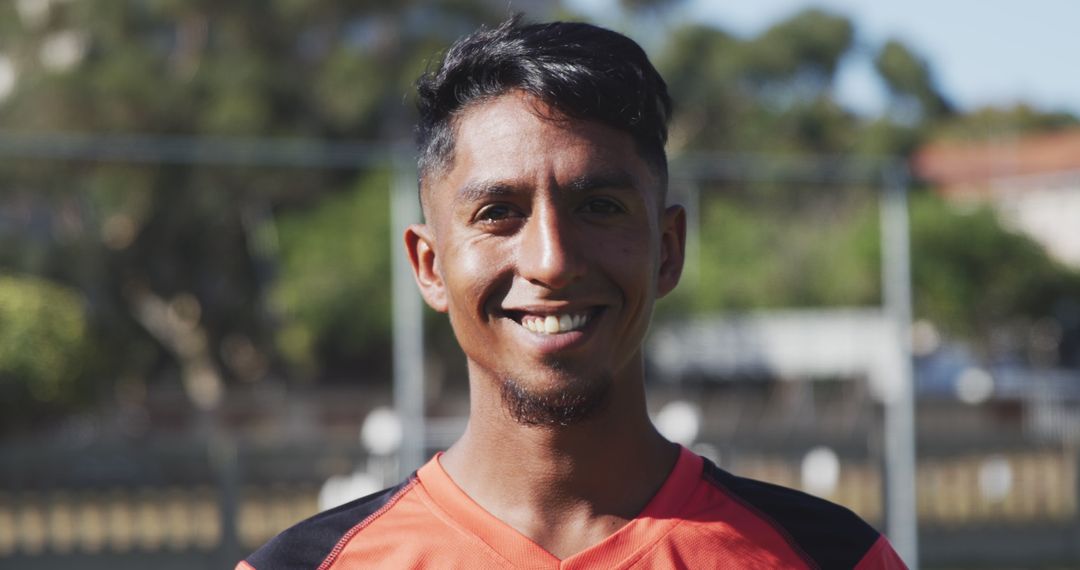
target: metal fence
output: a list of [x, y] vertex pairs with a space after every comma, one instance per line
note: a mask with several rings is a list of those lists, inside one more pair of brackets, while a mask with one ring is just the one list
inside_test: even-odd
[[[950, 430], [947, 423], [920, 435], [917, 464], [898, 465], [896, 457], [912, 456], [913, 420], [909, 401], [865, 396], [866, 377], [844, 378], [843, 413], [819, 409], [812, 393], [820, 378], [757, 378], [781, 391], [779, 413], [761, 403], [762, 421], [745, 419], [757, 405], [743, 393], [723, 393], [747, 379], [682, 378], [663, 389], [651, 384], [652, 398], [666, 390], [693, 399], [730, 400], [725, 407], [703, 406], [706, 422], [723, 423], [740, 407], [745, 429], [705, 429], [695, 442], [704, 455], [714, 455], [721, 466], [738, 474], [814, 491], [849, 507], [894, 535], [898, 511], [918, 518], [919, 561], [926, 567], [981, 567], [1080, 566], [1080, 517], [1077, 513], [1078, 461], [1070, 430], [1034, 430], [1031, 418], [1050, 417], [1050, 412], [1028, 417], [1013, 437], [962, 435], [936, 439]], [[272, 437], [258, 440], [250, 435], [92, 442], [82, 445], [11, 443], [0, 446], [0, 568], [166, 568], [227, 567], [282, 529], [318, 510], [320, 492], [330, 477], [387, 470], [369, 460], [352, 431], [349, 437], [330, 436], [316, 419], [298, 414]], [[701, 155], [673, 162], [672, 193], [690, 207], [690, 252], [683, 288], [690, 295], [708, 292], [717, 277], [703, 270], [715, 255], [707, 238], [719, 222], [703, 214], [721, 200], [769, 211], [776, 255], [784, 255], [784, 239], [797, 242], [808, 235], [789, 231], [801, 212], [820, 216], [802, 228], [827, 233], [835, 216], [870, 211], [887, 243], [904, 217], [877, 213], [884, 195], [903, 203], [894, 163]], [[9, 166], [28, 159], [66, 164], [119, 163], [330, 169], [389, 167], [393, 234], [417, 215], [412, 167], [377, 146], [356, 144], [331, 147], [311, 143], [122, 137], [12, 137], [0, 137], [0, 155]], [[420, 306], [406, 268], [399, 263], [385, 283], [395, 294], [395, 371], [408, 381], [394, 384], [406, 431], [403, 466], [415, 466], [429, 452], [452, 441], [460, 420], [422, 422], [441, 403], [424, 393], [423, 346]], [[906, 270], [883, 261], [886, 277], [871, 276], [885, 292], [868, 305], [896, 328], [886, 330], [898, 359], [907, 356]], [[827, 493], [807, 483], [804, 474], [808, 453], [824, 445], [836, 456], [835, 483]], [[789, 431], [807, 431], [806, 439], [769, 431], [798, 418]], [[911, 389], [900, 359], [892, 383]], [[837, 422], [839, 433], [804, 428]], [[847, 201], [848, 209], [827, 210], [838, 196]], [[808, 269], [796, 279], [829, 279]], [[1049, 411], [1055, 402], [1053, 394], [1036, 402]], [[298, 407], [276, 395], [278, 409]], [[894, 257], [907, 255], [904, 242]]]
[[[78, 447], [3, 446], [0, 450], [0, 568], [227, 568], [281, 530], [317, 512], [321, 488], [332, 475], [377, 468], [354, 441], [314, 441], [287, 445], [173, 440], [136, 445], [99, 443]], [[994, 441], [973, 441], [959, 449], [924, 444], [918, 471], [918, 511], [923, 566], [944, 568], [1075, 567], [1080, 564], [1080, 511], [1077, 507], [1079, 456], [1077, 448], [1064, 446], [1004, 446]], [[807, 490], [803, 469], [809, 448], [761, 440], [737, 446], [723, 442], [698, 444], [697, 450], [714, 456], [724, 468], [745, 476]], [[834, 442], [839, 458], [838, 485], [825, 497], [850, 508], [878, 526], [884, 519], [881, 457], [868, 445], [854, 445], [850, 442]]]

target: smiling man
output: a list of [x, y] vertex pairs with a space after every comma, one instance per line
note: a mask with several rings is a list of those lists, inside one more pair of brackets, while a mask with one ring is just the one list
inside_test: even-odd
[[433, 309], [447, 314], [468, 362], [471, 416], [463, 437], [400, 485], [319, 515], [284, 532], [238, 566], [245, 569], [313, 568], [902, 568], [902, 563], [882, 536], [848, 510], [795, 491], [736, 477], [664, 438], [653, 427], [646, 410], [642, 345], [656, 300], [676, 287], [683, 264], [686, 216], [681, 206], [667, 204], [666, 124], [672, 107], [663, 81], [634, 41], [591, 25], [564, 23], [525, 25], [513, 19], [495, 29], [479, 31], [453, 45], [439, 68], [419, 80], [421, 197], [426, 223], [408, 228], [404, 241], [423, 297]]

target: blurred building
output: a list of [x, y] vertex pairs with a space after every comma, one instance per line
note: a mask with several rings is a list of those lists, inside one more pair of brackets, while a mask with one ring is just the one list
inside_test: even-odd
[[[796, 441], [800, 440], [857, 441], [875, 433], [881, 420], [876, 411], [898, 382], [893, 330], [887, 317], [877, 308], [834, 308], [828, 309], [781, 310], [704, 316], [688, 321], [664, 323], [653, 328], [647, 347], [647, 356], [655, 382], [652, 387], [655, 396], [663, 400], [665, 386], [704, 386], [697, 398], [707, 413], [702, 432], [716, 441]], [[1001, 437], [1018, 434], [1024, 429], [1023, 390], [995, 392], [995, 376], [979, 368], [979, 362], [956, 345], [943, 345], [930, 324], [922, 320], [913, 328], [915, 388], [920, 403], [917, 411], [920, 434], [937, 440], [968, 437]]]
[[1036, 240], [1055, 258], [1074, 267], [1080, 267], [1080, 233], [1077, 229], [1077, 222], [1080, 218], [1080, 128], [1062, 131], [988, 141], [942, 141], [929, 144], [916, 153], [913, 163], [916, 176], [932, 183], [943, 196], [957, 204], [991, 203], [1006, 223]]

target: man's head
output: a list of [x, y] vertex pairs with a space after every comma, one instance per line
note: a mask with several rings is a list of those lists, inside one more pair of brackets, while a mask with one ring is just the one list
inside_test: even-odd
[[[421, 83], [422, 97], [421, 168], [426, 224], [410, 226], [404, 238], [423, 297], [433, 309], [448, 313], [457, 338], [468, 359], [474, 404], [501, 407], [522, 424], [565, 425], [581, 419], [612, 398], [641, 388], [641, 347], [655, 300], [676, 286], [684, 257], [685, 214], [680, 206], [664, 207], [666, 172], [663, 148], [669, 104], [660, 79], [634, 43], [612, 32], [580, 24], [553, 24], [531, 27], [510, 22], [496, 30], [471, 35], [452, 48], [442, 69]], [[631, 63], [599, 50], [630, 52]]]
[[459, 40], [447, 53], [439, 69], [422, 76], [417, 84], [419, 117], [416, 134], [419, 151], [418, 167], [422, 192], [429, 178], [440, 174], [453, 159], [457, 119], [470, 107], [513, 91], [524, 92], [570, 119], [594, 121], [629, 134], [634, 141], [640, 154], [655, 170], [662, 182], [662, 192], [667, 190], [667, 162], [664, 148], [672, 105], [665, 83], [638, 44], [623, 35], [588, 24], [561, 22], [525, 25], [516, 16], [494, 29], [482, 29]]

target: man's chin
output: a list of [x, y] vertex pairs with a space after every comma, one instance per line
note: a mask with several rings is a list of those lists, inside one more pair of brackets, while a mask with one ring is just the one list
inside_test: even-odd
[[513, 420], [523, 425], [535, 427], [564, 427], [580, 423], [589, 419], [602, 409], [608, 400], [611, 379], [606, 377], [596, 377], [586, 380], [578, 378], [557, 388], [542, 390], [529, 387], [526, 383], [511, 377], [504, 377], [501, 386], [501, 396], [504, 407]]

